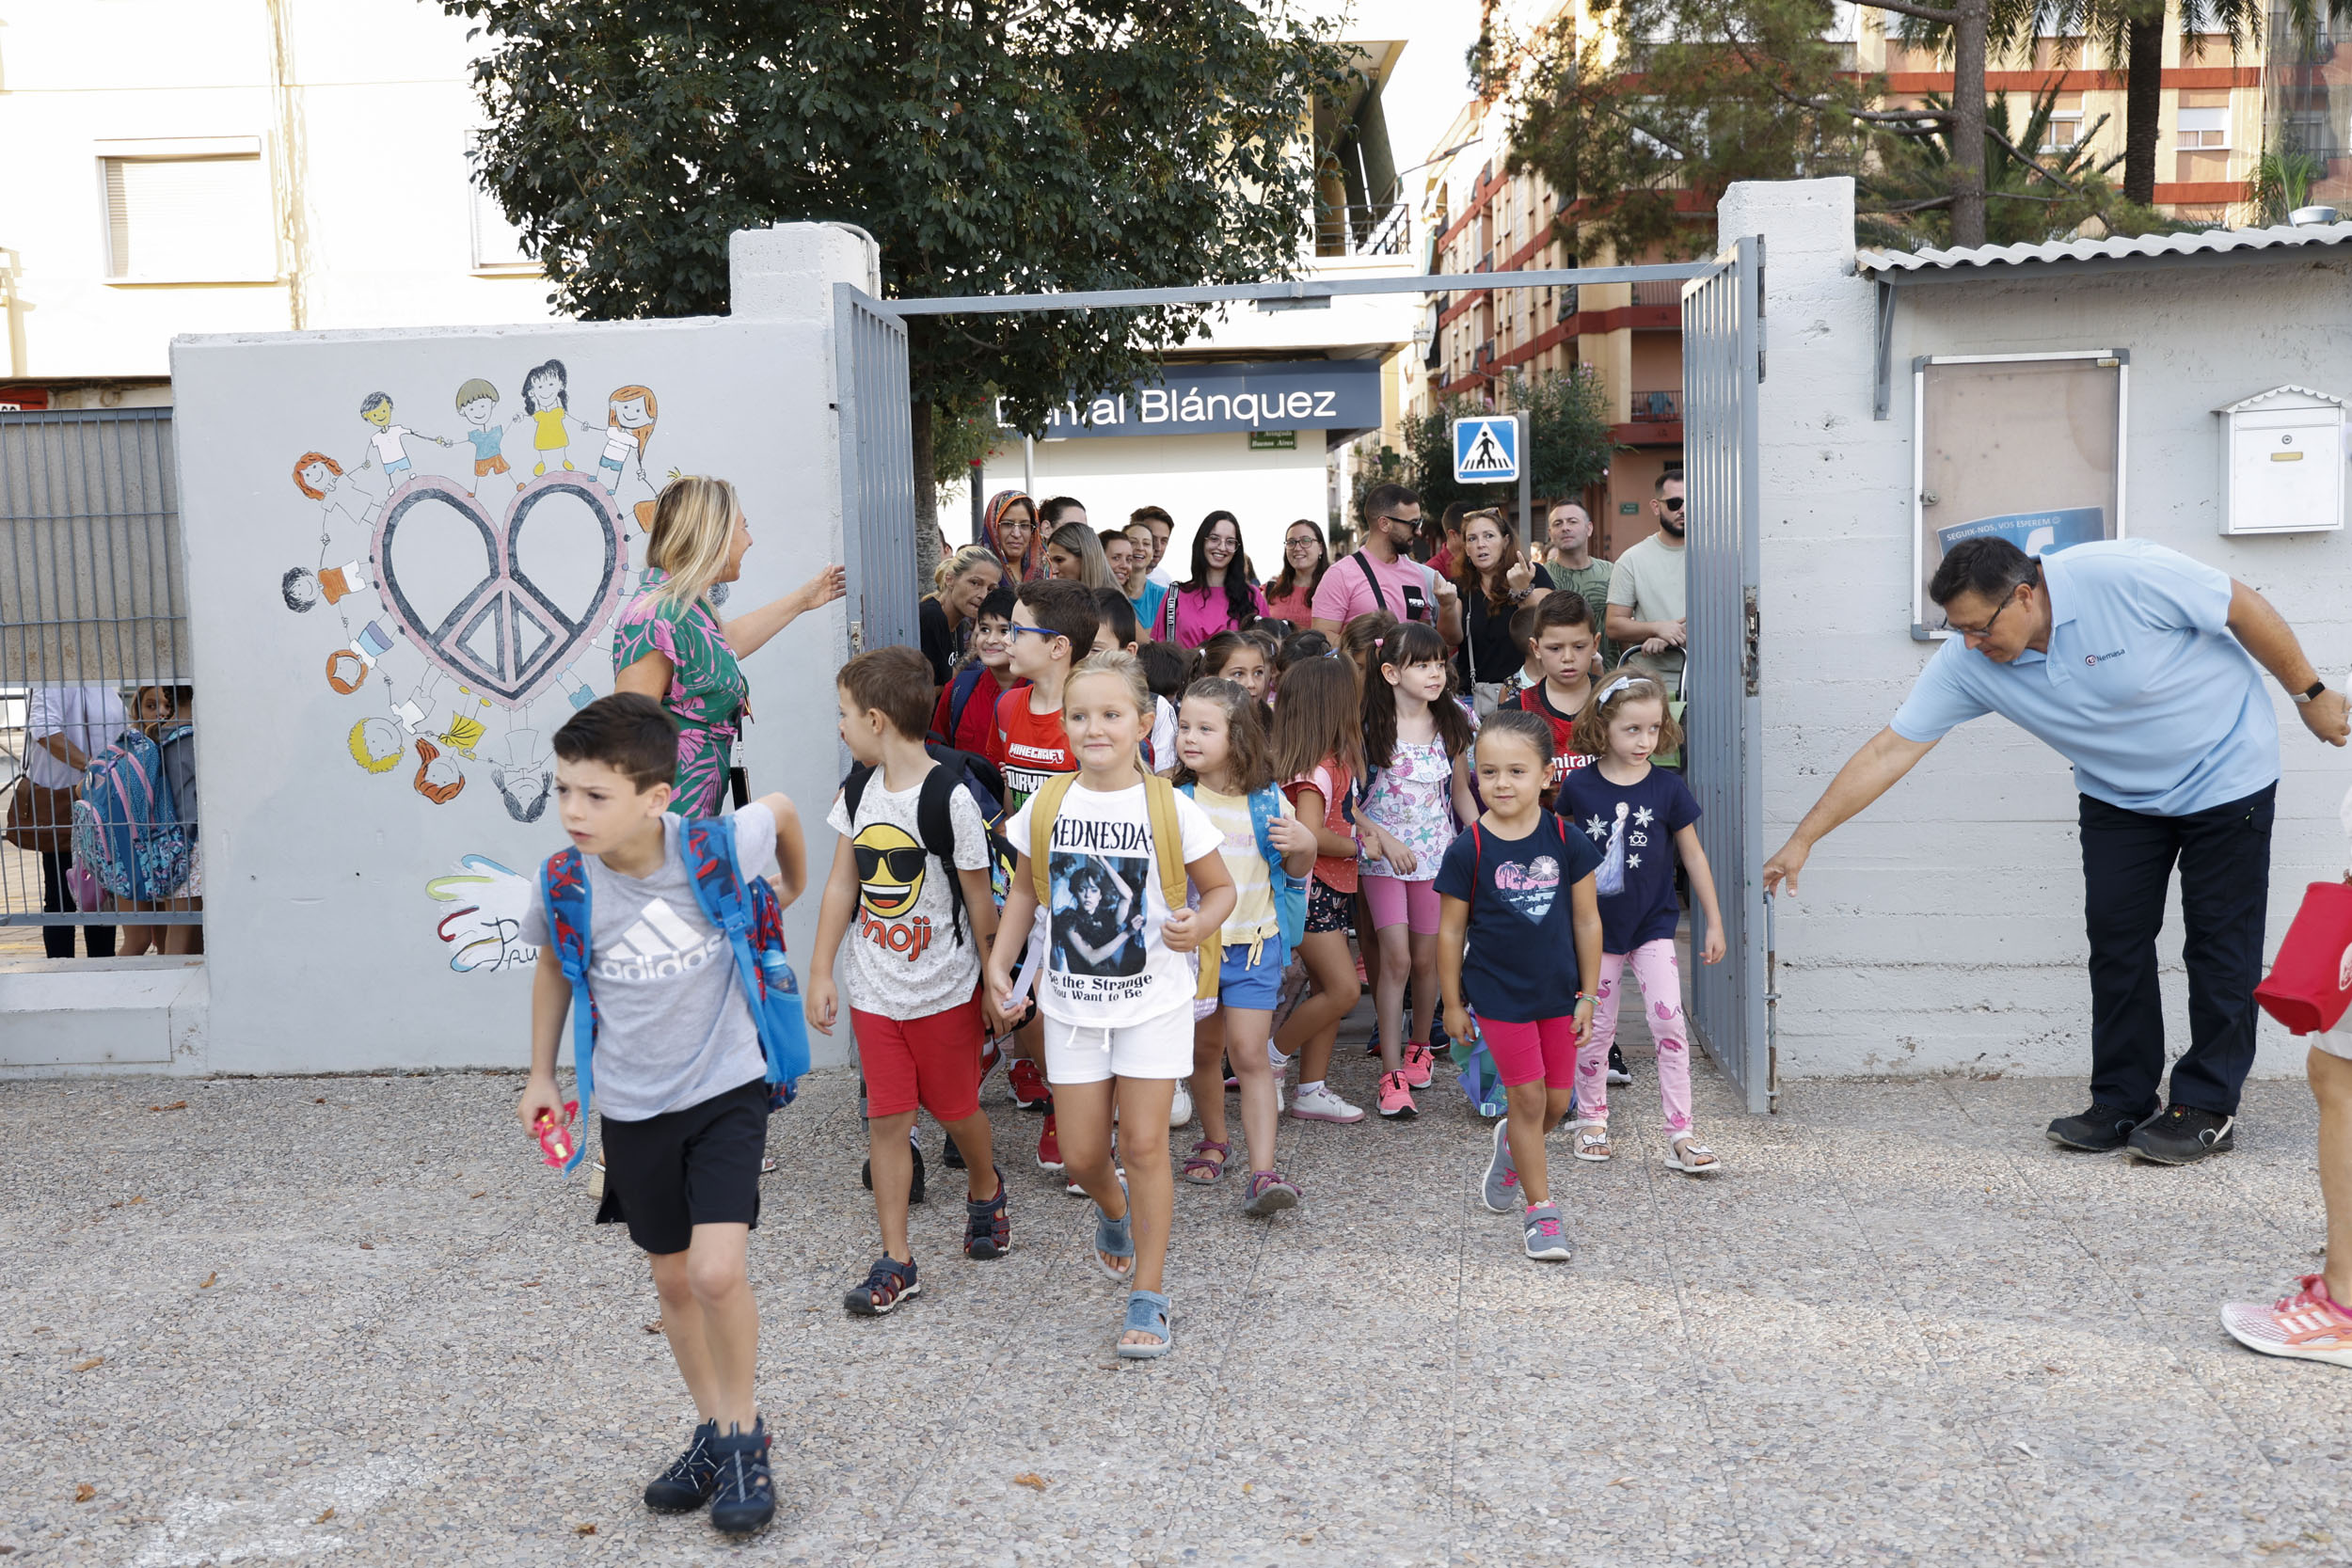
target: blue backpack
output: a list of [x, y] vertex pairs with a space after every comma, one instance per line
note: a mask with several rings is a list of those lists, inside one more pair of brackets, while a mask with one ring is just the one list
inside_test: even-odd
[[[1248, 799], [1256, 845], [1267, 864], [1279, 933], [1286, 949], [1295, 951], [1304, 937], [1308, 900], [1306, 879], [1290, 876], [1282, 864], [1283, 857], [1271, 841], [1271, 823], [1279, 814], [1282, 796], [1279, 785], [1270, 784], [1251, 793]], [[1188, 783], [1178, 787], [1189, 798], [1195, 795], [1195, 785]]]
[[181, 724], [153, 738], [136, 728], [126, 730], [107, 752], [90, 763], [72, 811], [72, 844], [75, 859], [91, 872], [105, 892], [122, 899], [153, 900], [170, 896], [189, 879], [192, 864], [189, 839], [162, 761], [160, 744], [186, 736], [192, 727]]
[[[692, 818], [683, 823], [681, 847], [701, 912], [729, 939], [741, 988], [762, 1044], [771, 1112], [795, 1098], [797, 1080], [811, 1069], [804, 1016], [796, 976], [787, 960], [779, 902], [765, 880], [744, 881], [734, 859], [734, 826], [728, 818]], [[573, 1043], [578, 1093], [584, 1126], [593, 1102], [592, 1055], [599, 1018], [589, 983], [591, 918], [589, 889], [579, 848], [571, 846], [548, 858], [542, 871], [541, 887], [551, 939], [573, 993]], [[581, 1138], [565, 1168], [577, 1166], [587, 1142]]]

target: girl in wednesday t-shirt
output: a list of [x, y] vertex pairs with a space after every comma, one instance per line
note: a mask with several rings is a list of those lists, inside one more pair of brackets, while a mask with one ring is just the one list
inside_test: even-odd
[[1677, 850], [1707, 927], [1702, 962], [1715, 964], [1725, 952], [1716, 891], [1694, 827], [1701, 810], [1678, 775], [1649, 763], [1652, 752], [1679, 748], [1682, 738], [1661, 684], [1645, 674], [1627, 672], [1603, 684], [1576, 723], [1576, 743], [1598, 760], [1562, 780], [1555, 809], [1605, 857], [1622, 853], [1623, 891], [1599, 897], [1604, 946], [1593, 1026], [1580, 1051], [1578, 1159], [1609, 1160], [1607, 1066], [1618, 1015], [1623, 971], [1629, 963], [1648, 1006], [1648, 1024], [1656, 1045], [1671, 1167], [1692, 1175], [1719, 1169], [1719, 1158], [1697, 1140], [1692, 1128], [1688, 1027], [1684, 1018], [1675, 937], [1680, 911], [1673, 883]]
[[1263, 705], [1236, 682], [1206, 677], [1190, 686], [1179, 709], [1177, 784], [1206, 813], [1221, 833], [1223, 861], [1237, 891], [1233, 910], [1222, 924], [1217, 1011], [1196, 1027], [1193, 1088], [1203, 1132], [1183, 1165], [1185, 1180], [1205, 1185], [1219, 1179], [1231, 1151], [1224, 1110], [1223, 1064], [1229, 1057], [1239, 1083], [1241, 1117], [1250, 1162], [1244, 1211], [1264, 1215], [1297, 1204], [1299, 1188], [1274, 1167], [1279, 1101], [1266, 1050], [1272, 1016], [1287, 959], [1269, 866], [1258, 842], [1251, 799], [1262, 794], [1272, 810], [1267, 835], [1289, 875], [1305, 877], [1311, 868], [1317, 841], [1276, 784]]
[[1497, 1126], [1483, 1196], [1490, 1212], [1510, 1212], [1524, 1194], [1523, 1249], [1531, 1259], [1563, 1261], [1571, 1255], [1557, 1205], [1549, 1197], [1545, 1137], [1575, 1102], [1580, 1038], [1590, 1034], [1601, 960], [1602, 933], [1594, 877], [1601, 858], [1586, 838], [1541, 806], [1550, 763], [1550, 730], [1538, 716], [1506, 710], [1489, 716], [1476, 742], [1477, 777], [1488, 809], [1447, 850], [1436, 883], [1442, 899], [1439, 966], [1450, 1030], [1463, 1041], [1485, 1039], [1507, 1093], [1507, 1115]]
[[1299, 1084], [1289, 1113], [1297, 1119], [1356, 1123], [1365, 1113], [1329, 1089], [1326, 1079], [1341, 1022], [1356, 1004], [1360, 989], [1347, 936], [1359, 878], [1355, 830], [1348, 813], [1360, 766], [1362, 731], [1358, 682], [1352, 663], [1335, 648], [1294, 662], [1285, 673], [1274, 712], [1274, 767], [1300, 818], [1315, 832], [1318, 851], [1308, 892], [1308, 912], [1299, 953], [1314, 989], [1293, 1008], [1273, 1042], [1278, 1085], [1293, 1054], [1300, 1061]]
[[[1234, 906], [1234, 889], [1219, 851], [1223, 835], [1200, 808], [1140, 768], [1140, 743], [1152, 698], [1135, 657], [1113, 653], [1091, 655], [1065, 681], [1062, 721], [1078, 770], [1047, 827], [1052, 910], [1041, 910], [1029, 854], [1039, 798], [1025, 800], [1006, 826], [1018, 861], [984, 979], [1000, 1006], [1014, 1005], [1016, 967], [1036, 932], [1045, 954], [1034, 970], [1064, 1168], [1097, 1204], [1094, 1259], [1104, 1273], [1132, 1286], [1118, 1355], [1134, 1360], [1164, 1356], [1172, 1344], [1163, 1275], [1174, 1198], [1166, 1145], [1173, 1086], [1192, 1070], [1192, 972], [1184, 957], [1214, 936]], [[1182, 839], [1179, 852], [1200, 902], [1196, 909], [1169, 908], [1162, 887], [1150, 797], [1162, 790]], [[1113, 1097], [1117, 1100], [1128, 1180], [1120, 1179], [1112, 1151]]]
[[[1429, 1046], [1438, 984], [1438, 896], [1433, 886], [1440, 860], [1455, 835], [1456, 824], [1476, 816], [1468, 781], [1469, 753], [1477, 721], [1449, 694], [1451, 669], [1441, 636], [1429, 626], [1405, 622], [1382, 638], [1361, 699], [1367, 783], [1356, 817], [1363, 844], [1362, 886], [1377, 935], [1378, 961], [1375, 990], [1383, 1069], [1378, 1081], [1377, 1108], [1385, 1118], [1408, 1118], [1418, 1114], [1410, 1091], [1432, 1082], [1434, 1056]], [[1420, 1002], [1410, 1042], [1404, 1040], [1403, 998], [1408, 973]]]

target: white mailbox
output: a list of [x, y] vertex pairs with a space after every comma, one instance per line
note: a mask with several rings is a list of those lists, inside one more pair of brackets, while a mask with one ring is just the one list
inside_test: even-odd
[[2217, 408], [2221, 459], [2221, 532], [2233, 536], [2341, 530], [2344, 526], [2347, 457], [2345, 399], [2289, 384]]

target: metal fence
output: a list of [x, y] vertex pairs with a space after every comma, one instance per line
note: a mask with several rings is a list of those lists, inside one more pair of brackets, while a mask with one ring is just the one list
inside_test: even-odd
[[[1750, 1111], [1770, 1110], [1772, 1069], [1765, 1025], [1764, 915], [1759, 870], [1762, 830], [1759, 688], [1757, 392], [1764, 372], [1761, 240], [1743, 237], [1709, 275], [1685, 285], [1682, 299], [1684, 467], [1690, 515], [1686, 561], [1689, 641], [1686, 772], [1704, 813], [1697, 829], [1717, 886], [1726, 948], [1723, 963], [1693, 966], [1693, 1028], [1723, 1069], [1743, 1089]], [[1694, 914], [1693, 946], [1704, 939], [1704, 914]]]
[[[114, 925], [151, 928], [200, 924], [201, 873], [194, 850], [193, 706], [170, 410], [140, 409], [0, 413], [0, 794], [6, 794], [8, 832], [0, 848], [0, 927], [41, 927], [50, 957], [72, 951], [72, 927], [83, 925], [91, 957], [115, 951]], [[71, 809], [91, 765], [122, 741], [165, 797], [139, 800], [126, 776], [118, 817], [140, 821], [138, 865], [125, 872], [119, 856], [86, 864], [72, 856]], [[153, 930], [158, 947], [186, 941]]]
[[853, 652], [883, 645], [919, 646], [907, 327], [887, 307], [846, 282], [835, 284], [834, 344], [844, 521]]

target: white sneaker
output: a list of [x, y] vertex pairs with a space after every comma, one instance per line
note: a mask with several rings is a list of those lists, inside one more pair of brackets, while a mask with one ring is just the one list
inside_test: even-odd
[[1186, 1125], [1193, 1117], [1193, 1106], [1187, 1086], [1181, 1081], [1176, 1085], [1171, 1100], [1169, 1114], [1169, 1127], [1176, 1128]]
[[1295, 1119], [1316, 1120], [1346, 1124], [1360, 1121], [1365, 1114], [1363, 1110], [1346, 1101], [1331, 1090], [1327, 1085], [1299, 1090], [1288, 1113]]

